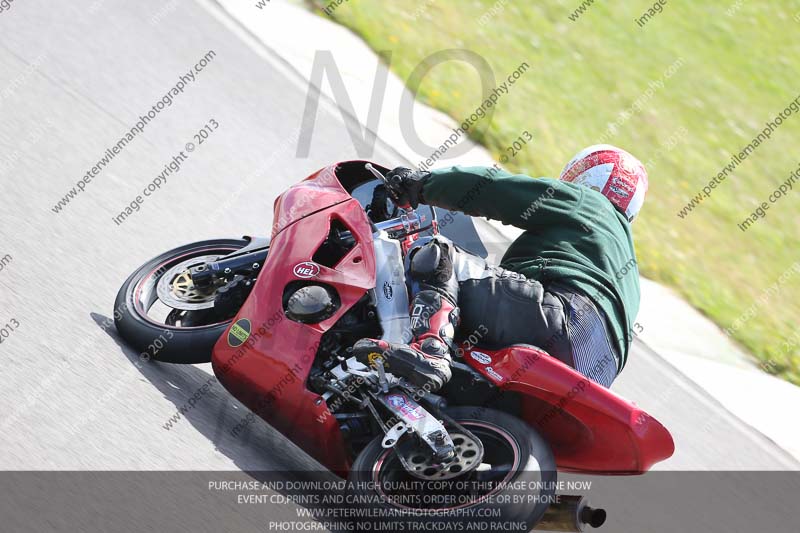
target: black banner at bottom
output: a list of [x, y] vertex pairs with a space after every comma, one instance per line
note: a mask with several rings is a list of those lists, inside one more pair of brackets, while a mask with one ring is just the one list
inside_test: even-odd
[[527, 531], [527, 524], [520, 517], [529, 516], [533, 509], [544, 509], [565, 510], [550, 527], [570, 527], [568, 518], [582, 495], [594, 509], [603, 508], [608, 514], [604, 525], [596, 531], [622, 532], [795, 533], [800, 530], [797, 513], [800, 502], [800, 472], [651, 472], [643, 476], [609, 477], [559, 474], [557, 480], [543, 481], [547, 476], [524, 476], [511, 483], [490, 486], [475, 479], [470, 482], [457, 480], [432, 483], [409, 481], [399, 483], [347, 482], [327, 472], [0, 472], [0, 532], [217, 532], [388, 531]]

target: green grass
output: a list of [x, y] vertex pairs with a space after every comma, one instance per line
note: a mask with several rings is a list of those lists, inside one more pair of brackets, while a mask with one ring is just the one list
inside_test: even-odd
[[[634, 231], [642, 274], [676, 288], [690, 302], [725, 329], [755, 303], [757, 312], [733, 335], [772, 372], [800, 385], [800, 335], [794, 338], [800, 318], [800, 273], [794, 273], [761, 305], [758, 300], [800, 257], [800, 186], [769, 209], [767, 216], [744, 233], [736, 226], [799, 166], [800, 113], [789, 119], [684, 220], [676, 215], [702, 187], [800, 93], [797, 63], [800, 52], [800, 24], [794, 19], [800, 6], [790, 7], [791, 1], [765, 2], [741, 0], [733, 17], [725, 13], [736, 2], [669, 2], [662, 12], [640, 29], [634, 22], [653, 2], [595, 2], [575, 23], [568, 18], [581, 1], [498, 2], [505, 7], [481, 27], [477, 22], [496, 2], [488, 0], [407, 0], [403, 2], [352, 0], [336, 9], [332, 16], [364, 38], [376, 51], [392, 50], [391, 67], [404, 81], [423, 58], [444, 48], [466, 48], [483, 55], [501, 81], [524, 61], [532, 67], [499, 103], [490, 123], [482, 124], [479, 139], [499, 158], [524, 129], [534, 134], [534, 141], [505, 166], [533, 176], [557, 176], [566, 161], [581, 148], [597, 142], [622, 111], [630, 108], [652, 81], [665, 83], [605, 141], [626, 148], [650, 165], [650, 192]], [[462, 122], [481, 102], [479, 77], [472, 65], [452, 61], [433, 68], [419, 87], [418, 98]], [[667, 80], [664, 72], [680, 58], [679, 69]], [[663, 147], [671, 137], [678, 140], [672, 151]]]

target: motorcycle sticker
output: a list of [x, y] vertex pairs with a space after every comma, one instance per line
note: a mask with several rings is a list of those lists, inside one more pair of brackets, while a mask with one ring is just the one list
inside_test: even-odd
[[315, 263], [311, 262], [302, 262], [294, 266], [293, 272], [296, 277], [306, 279], [314, 278], [319, 274], [320, 270], [319, 266]]
[[383, 364], [384, 368], [388, 369], [389, 367], [388, 363], [385, 360], [382, 353], [377, 352], [372, 352], [368, 354], [368, 361], [370, 366], [377, 369], [378, 364], [381, 363]]
[[424, 418], [424, 415], [421, 411], [421, 407], [410, 402], [404, 394], [392, 394], [385, 397], [388, 404], [409, 420], [420, 420]]
[[251, 322], [247, 319], [238, 319], [231, 327], [228, 333], [227, 340], [230, 347], [238, 347], [245, 343], [249, 339], [251, 332]]
[[488, 374], [493, 378], [498, 381], [503, 381], [503, 377], [498, 373], [492, 368], [492, 367], [488, 366], [484, 368]]
[[393, 289], [391, 284], [387, 281], [383, 283], [383, 292], [387, 300], [391, 300], [393, 297]]
[[484, 365], [492, 364], [492, 360], [490, 356], [484, 353], [477, 351], [472, 351], [470, 354], [471, 357], [478, 362]]

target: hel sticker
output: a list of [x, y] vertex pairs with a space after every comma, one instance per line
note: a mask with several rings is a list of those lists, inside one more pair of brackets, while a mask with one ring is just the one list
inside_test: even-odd
[[393, 394], [387, 396], [386, 400], [389, 405], [398, 411], [401, 415], [410, 420], [420, 420], [424, 418], [424, 415], [421, 409], [421, 407], [409, 401], [404, 394]]
[[484, 368], [488, 374], [493, 378], [498, 381], [503, 381], [503, 377], [495, 371], [492, 367], [488, 366]]
[[249, 339], [251, 332], [251, 322], [247, 319], [238, 319], [231, 327], [228, 333], [227, 340], [230, 347], [238, 347], [245, 343]]
[[482, 352], [477, 351], [473, 351], [469, 354], [473, 359], [482, 364], [487, 365], [492, 363], [492, 360], [490, 356]]
[[315, 277], [319, 274], [320, 270], [319, 266], [315, 263], [311, 262], [301, 262], [294, 266], [293, 272], [295, 276], [300, 278], [307, 279]]

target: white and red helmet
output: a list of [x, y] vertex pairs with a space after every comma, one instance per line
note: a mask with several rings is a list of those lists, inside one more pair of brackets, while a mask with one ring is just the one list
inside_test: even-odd
[[576, 155], [565, 167], [560, 176], [561, 180], [587, 186], [602, 193], [630, 222], [636, 217], [642, 206], [648, 186], [648, 177], [644, 165], [635, 157], [626, 151], [611, 145], [601, 144], [587, 147]]

